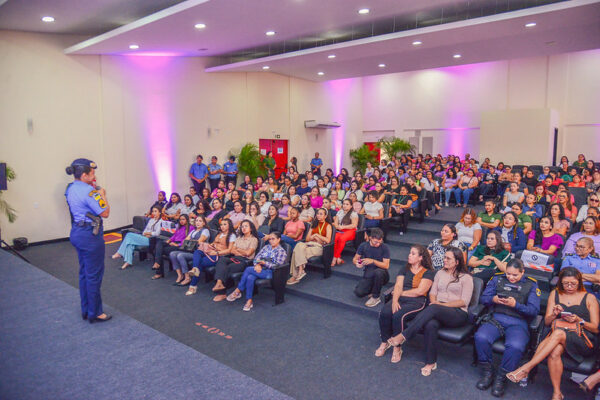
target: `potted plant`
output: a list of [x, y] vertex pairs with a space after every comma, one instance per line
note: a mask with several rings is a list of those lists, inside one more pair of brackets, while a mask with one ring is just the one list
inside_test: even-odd
[[260, 152], [257, 145], [252, 143], [246, 143], [240, 150], [236, 157], [239, 172], [249, 176], [254, 181], [257, 176], [266, 176], [266, 170], [263, 161], [262, 161]]
[[[16, 210], [9, 205], [7, 201], [3, 197], [3, 191], [0, 191], [0, 213], [4, 214], [10, 223], [13, 223], [17, 217]], [[6, 168], [7, 181], [9, 182], [13, 181], [16, 177], [14, 170], [7, 165]]]
[[351, 159], [352, 165], [355, 170], [359, 170], [364, 172], [369, 162], [373, 165], [377, 165], [377, 153], [375, 150], [371, 150], [367, 145], [364, 144], [358, 148], [349, 150], [349, 154]]
[[416, 147], [412, 145], [407, 141], [396, 137], [388, 137], [380, 140], [378, 144], [380, 148], [384, 151], [389, 159], [393, 156], [400, 154], [414, 153]]

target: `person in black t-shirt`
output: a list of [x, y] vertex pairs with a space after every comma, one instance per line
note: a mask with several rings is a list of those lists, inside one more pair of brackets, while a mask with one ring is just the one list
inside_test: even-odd
[[[375, 352], [375, 357], [382, 357], [391, 346], [388, 342], [390, 338], [403, 332], [407, 322], [413, 319], [419, 312], [425, 308], [427, 301], [427, 295], [432, 285], [436, 272], [433, 268], [430, 254], [423, 245], [413, 245], [410, 250], [407, 264], [401, 268], [397, 276], [392, 295], [392, 300], [384, 305], [379, 316], [379, 322], [381, 338], [381, 344]], [[396, 346], [391, 359], [392, 364], [401, 361], [402, 347]]]
[[370, 233], [368, 240], [360, 245], [353, 259], [353, 263], [359, 268], [364, 268], [363, 277], [355, 287], [354, 292], [357, 297], [370, 296], [365, 304], [368, 307], [374, 307], [380, 303], [380, 293], [382, 288], [389, 280], [389, 275], [388, 271], [390, 262], [390, 252], [388, 246], [383, 243], [383, 231], [378, 228], [373, 228]]

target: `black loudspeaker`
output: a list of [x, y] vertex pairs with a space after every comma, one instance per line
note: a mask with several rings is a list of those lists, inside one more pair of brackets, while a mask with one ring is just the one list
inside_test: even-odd
[[23, 237], [13, 238], [13, 246], [15, 250], [21, 251], [27, 248], [28, 244], [28, 242], [27, 238]]
[[7, 172], [6, 163], [0, 163], [0, 190], [7, 190]]

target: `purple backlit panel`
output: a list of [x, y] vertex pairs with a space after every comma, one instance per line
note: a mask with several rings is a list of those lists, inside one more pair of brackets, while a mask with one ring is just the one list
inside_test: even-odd
[[357, 79], [344, 79], [329, 81], [325, 83], [331, 103], [332, 109], [332, 120], [341, 124], [340, 128], [333, 129], [332, 135], [334, 163], [334, 171], [336, 175], [341, 171], [344, 153], [347, 149], [344, 148], [346, 129], [348, 118], [350, 96], [350, 92]]

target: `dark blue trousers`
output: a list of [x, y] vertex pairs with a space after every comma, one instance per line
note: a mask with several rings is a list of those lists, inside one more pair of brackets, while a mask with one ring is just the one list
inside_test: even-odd
[[[513, 371], [517, 369], [529, 341], [529, 332], [527, 322], [523, 319], [518, 318], [498, 313], [494, 313], [494, 317], [504, 329], [505, 350], [501, 362], [501, 368], [505, 371]], [[479, 362], [486, 363], [491, 363], [493, 359], [492, 345], [500, 336], [499, 329], [490, 323], [484, 323], [479, 328], [475, 334], [475, 344]]]
[[105, 245], [103, 235], [103, 230], [101, 229], [98, 235], [93, 235], [91, 227], [85, 227], [73, 226], [70, 235], [70, 241], [77, 250], [80, 268], [79, 271], [79, 284], [82, 314], [87, 315], [88, 319], [93, 319], [103, 313], [102, 303], [100, 290], [104, 272], [104, 267]]

